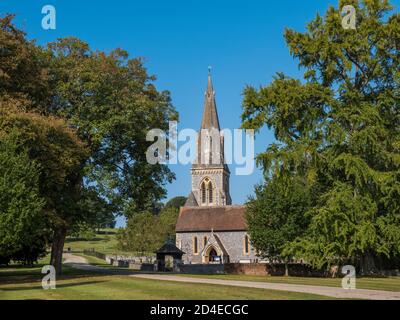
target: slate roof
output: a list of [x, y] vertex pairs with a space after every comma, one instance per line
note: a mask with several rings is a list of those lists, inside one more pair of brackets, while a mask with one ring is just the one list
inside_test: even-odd
[[215, 93], [213, 87], [211, 76], [209, 72], [208, 78], [208, 82], [207, 89], [205, 95], [205, 101], [202, 121], [201, 125], [201, 129], [209, 129], [214, 128], [220, 130], [220, 127], [218, 115], [216, 107], [215, 98]]
[[245, 218], [245, 214], [246, 206], [221, 206], [219, 207], [185, 207], [181, 208], [176, 227], [176, 232], [199, 232], [203, 231], [208, 232], [213, 231], [243, 231], [247, 230], [247, 226]]
[[197, 207], [198, 205], [197, 201], [193, 193], [194, 192], [191, 192], [188, 197], [186, 201], [184, 206], [187, 207]]
[[[212, 78], [209, 70], [207, 88], [205, 94], [205, 99], [202, 119], [200, 131], [198, 132], [197, 149], [197, 160], [195, 164], [194, 162], [192, 168], [223, 168], [229, 173], [229, 167], [225, 164], [224, 155], [223, 132], [221, 132], [218, 114], [216, 104], [215, 97], [215, 93], [213, 87]], [[206, 162], [202, 158], [202, 151], [205, 152], [205, 150], [202, 145], [202, 139], [201, 133], [203, 129], [210, 130], [208, 134], [214, 134], [218, 133], [219, 139], [219, 149], [216, 154], [210, 153], [210, 163], [203, 163]], [[214, 156], [218, 157], [215, 162], [213, 164]]]
[[158, 250], [157, 249], [156, 253], [173, 254], [176, 253], [180, 254], [184, 254], [186, 252], [184, 252], [174, 245], [174, 244], [167, 242]]

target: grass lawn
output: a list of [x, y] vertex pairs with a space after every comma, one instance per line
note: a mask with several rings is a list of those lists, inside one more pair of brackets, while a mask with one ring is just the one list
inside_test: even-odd
[[[259, 281], [275, 283], [283, 283], [292, 284], [311, 285], [324, 286], [337, 287], [341, 287], [341, 283], [342, 279], [336, 278], [322, 278], [300, 277], [280, 277], [264, 276], [242, 275], [180, 275], [180, 276], [217, 279], [249, 281]], [[396, 291], [400, 291], [400, 277], [392, 277], [378, 278], [365, 277], [356, 279], [356, 285], [357, 289], [370, 289], [375, 290]]]
[[325, 297], [311, 294], [296, 293], [252, 288], [236, 288], [225, 286], [204, 284], [191, 284], [133, 278], [128, 276], [110, 276], [87, 271], [75, 270], [64, 265], [64, 275], [57, 280], [57, 288], [53, 290], [43, 290], [41, 286], [41, 264], [31, 268], [13, 266], [6, 268], [0, 268], [0, 299], [65, 299], [69, 300], [94, 299], [135, 299], [156, 300], [173, 299], [180, 300], [191, 299], [195, 300], [200, 299], [259, 299], [263, 300], [276, 299], [329, 299]]
[[[102, 229], [101, 233], [97, 233], [93, 239], [79, 239], [68, 237], [66, 239], [64, 247], [64, 250], [71, 248], [72, 251], [81, 251], [91, 249], [95, 249], [95, 251], [109, 255], [117, 255], [134, 256], [138, 256], [138, 253], [134, 252], [122, 251], [117, 249], [117, 240], [116, 235], [119, 229]], [[153, 253], [149, 253], [150, 256], [154, 255]]]
[[83, 240], [67, 237], [64, 247], [64, 249], [70, 248], [74, 251], [82, 251], [86, 249], [94, 249], [99, 252], [106, 254], [115, 254], [120, 253], [116, 248], [117, 242], [116, 238], [116, 234], [117, 230], [115, 229], [104, 229], [101, 234], [96, 234], [96, 237], [90, 240]]

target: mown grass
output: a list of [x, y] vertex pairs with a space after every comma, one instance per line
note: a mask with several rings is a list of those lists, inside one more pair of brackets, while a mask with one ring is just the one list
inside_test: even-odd
[[[266, 276], [244, 275], [179, 275], [181, 276], [214, 279], [249, 281], [258, 281], [274, 283], [293, 284], [322, 286], [337, 287], [341, 287], [342, 278], [327, 278], [305, 277], [282, 277]], [[361, 289], [381, 290], [390, 291], [400, 291], [400, 277], [384, 277], [380, 278], [364, 277], [356, 278], [356, 288]]]
[[[143, 255], [136, 252], [129, 251], [125, 251], [118, 249], [118, 244], [117, 235], [118, 229], [103, 229], [92, 239], [78, 239], [70, 237], [67, 237], [66, 242], [65, 240], [64, 250], [70, 249], [75, 252], [81, 252], [87, 250], [94, 249], [95, 251], [109, 255], [137, 256]], [[153, 256], [155, 253], [148, 253], [149, 256]]]
[[103, 229], [100, 234], [96, 234], [95, 238], [91, 239], [78, 239], [67, 237], [64, 247], [64, 249], [71, 248], [72, 251], [81, 251], [90, 249], [94, 249], [99, 252], [106, 254], [121, 254], [120, 250], [117, 249], [117, 241], [116, 237], [117, 229]]
[[195, 300], [204, 299], [208, 300], [221, 299], [227, 300], [250, 299], [267, 300], [326, 299], [330, 298], [317, 295], [250, 288], [236, 288], [228, 286], [201, 284], [180, 283], [176, 282], [141, 279], [119, 275], [106, 275], [90, 271], [81, 271], [65, 266], [63, 275], [57, 279], [57, 285], [56, 289], [43, 290], [41, 284], [42, 275], [41, 271], [42, 263], [30, 268], [19, 266], [14, 266], [7, 268], [0, 268], [0, 299], [4, 300], [25, 299], [43, 299], [50, 300], [54, 299], [67, 300], [110, 300], [114, 299], [131, 300], [166, 300], [170, 299], [179, 300]]

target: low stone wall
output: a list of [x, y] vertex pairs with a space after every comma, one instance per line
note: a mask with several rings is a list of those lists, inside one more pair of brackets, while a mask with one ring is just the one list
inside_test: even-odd
[[122, 267], [129, 267], [129, 262], [121, 260], [113, 260], [112, 263], [113, 266]]
[[155, 266], [154, 264], [146, 263], [141, 263], [143, 264], [137, 263], [129, 263], [129, 268], [135, 271], [142, 271], [151, 272], [155, 270]]
[[144, 257], [146, 256], [138, 257], [129, 256], [113, 255], [106, 255], [104, 259], [108, 262], [112, 260], [115, 261], [125, 261], [129, 263], [138, 263], [140, 264], [145, 263], [149, 263], [153, 264], [156, 262], [156, 258], [154, 257]]
[[240, 263], [232, 263], [230, 264], [226, 264], [225, 267], [225, 272], [229, 274], [235, 274], [256, 275], [267, 275], [269, 274], [268, 265], [266, 264], [256, 264], [244, 263], [246, 264]]
[[[244, 264], [237, 263], [233, 264], [225, 264], [225, 272], [229, 274], [261, 275], [281, 276], [285, 276], [285, 264], [276, 264], [272, 265], [264, 263], [254, 263]], [[290, 276], [307, 277], [319, 277], [328, 276], [327, 272], [320, 270], [314, 270], [311, 266], [302, 264], [288, 264], [288, 271]]]
[[[285, 276], [285, 264], [275, 264], [272, 266], [265, 263], [231, 263], [229, 264], [180, 264], [177, 269], [177, 272], [188, 274], [233, 274], [256, 275], [265, 276], [269, 275], [274, 276]], [[299, 264], [289, 264], [289, 276], [320, 277], [329, 275], [323, 271], [313, 270], [310, 266]]]
[[185, 274], [221, 274], [225, 273], [225, 269], [224, 271], [225, 266], [222, 264], [208, 264], [210, 265], [202, 264], [180, 264], [178, 267], [179, 272]]

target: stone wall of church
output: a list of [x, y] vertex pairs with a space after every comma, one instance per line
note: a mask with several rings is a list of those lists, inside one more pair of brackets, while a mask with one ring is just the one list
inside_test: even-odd
[[[244, 246], [245, 240], [244, 240], [247, 233], [243, 231], [234, 231], [230, 232], [214, 232], [214, 234], [218, 236], [229, 256], [230, 263], [237, 263], [240, 261], [254, 261], [258, 258], [253, 247], [249, 243], [250, 250], [248, 254], [245, 254]], [[212, 232], [196, 232], [192, 233], [176, 233], [176, 246], [185, 252], [182, 259], [185, 264], [198, 264], [203, 263], [202, 256], [202, 252], [204, 248], [204, 237], [210, 238]], [[197, 237], [198, 241], [198, 254], [193, 253], [194, 237]]]
[[[212, 181], [214, 189], [214, 198], [216, 201], [214, 204], [215, 206], [230, 205], [231, 201], [229, 194], [229, 178], [223, 168], [217, 168], [213, 169], [202, 169], [192, 170], [192, 191], [194, 194], [197, 202], [201, 207], [201, 197], [200, 186], [202, 181], [207, 177]], [[224, 200], [221, 197], [221, 192], [225, 194], [229, 198]]]

